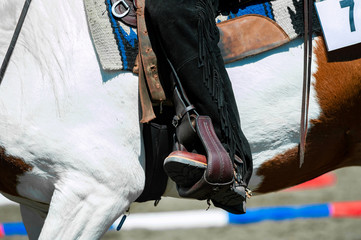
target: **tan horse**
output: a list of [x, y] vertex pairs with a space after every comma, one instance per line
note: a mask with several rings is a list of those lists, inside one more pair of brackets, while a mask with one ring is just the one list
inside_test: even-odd
[[[30, 239], [98, 239], [143, 191], [145, 178], [143, 168], [144, 156], [140, 130], [138, 108], [137, 77], [127, 72], [103, 72], [100, 68], [89, 34], [83, 4], [79, 1], [54, 1], [50, 6], [48, 1], [38, 0], [31, 6], [7, 72], [0, 88], [0, 193], [12, 200], [20, 203], [21, 211]], [[251, 144], [254, 157], [255, 169], [249, 186], [254, 192], [265, 193], [295, 185], [337, 168], [361, 164], [360, 131], [361, 113], [359, 109], [361, 98], [361, 60], [334, 62], [327, 61], [323, 40], [318, 38], [314, 51], [313, 84], [311, 91], [310, 115], [311, 123], [307, 140], [305, 163], [299, 169], [298, 148], [302, 77], [302, 41], [295, 41], [277, 49], [227, 66], [232, 82], [242, 118], [242, 127]], [[19, 0], [3, 0], [0, 6], [0, 61], [3, 58], [23, 2]], [[165, 195], [177, 196], [170, 181]]]

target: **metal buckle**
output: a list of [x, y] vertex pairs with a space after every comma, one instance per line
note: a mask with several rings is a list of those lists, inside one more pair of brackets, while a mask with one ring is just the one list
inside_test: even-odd
[[172, 124], [176, 129], [178, 127], [180, 119], [179, 116], [175, 115], [172, 120]]
[[[117, 1], [117, 2], [113, 4], [112, 9], [112, 13], [114, 17], [121, 18], [125, 17], [130, 11], [130, 6], [124, 1], [126, 0], [121, 0]], [[125, 9], [126, 9], [125, 12], [121, 13], [120, 14], [116, 12], [116, 7], [121, 4], [122, 4]]]

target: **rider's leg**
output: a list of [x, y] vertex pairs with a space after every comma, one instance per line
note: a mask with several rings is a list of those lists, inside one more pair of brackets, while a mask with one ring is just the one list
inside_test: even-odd
[[165, 1], [161, 0], [146, 0], [146, 15], [151, 39], [154, 43], [154, 37], [157, 36], [157, 43], [160, 43], [160, 47], [155, 46], [158, 59], [163, 62], [161, 53], [164, 52], [174, 67], [191, 103], [195, 105], [197, 112], [202, 115], [207, 115], [211, 117], [216, 133], [225, 148], [229, 153], [230, 157], [234, 160], [234, 155], [239, 156], [243, 161], [245, 166], [242, 172], [244, 182], [248, 183], [252, 170], [252, 163], [251, 154], [248, 142], [241, 130], [239, 116], [230, 80], [227, 73], [217, 44], [219, 40], [219, 33], [215, 23], [215, 10], [218, 4], [218, 0], [169, 0]]

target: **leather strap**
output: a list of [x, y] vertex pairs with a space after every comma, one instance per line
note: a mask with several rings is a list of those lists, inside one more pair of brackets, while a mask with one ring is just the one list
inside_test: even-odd
[[145, 21], [144, 12], [145, 4], [145, 0], [136, 0], [137, 8], [137, 23], [139, 46], [139, 51], [141, 63], [143, 64], [143, 68], [148, 86], [151, 97], [152, 100], [157, 101], [162, 101], [166, 100], [165, 94], [160, 82], [158, 72], [157, 63], [157, 59], [155, 54], [152, 48], [149, 37]]
[[302, 106], [301, 110], [300, 133], [300, 161], [299, 166], [301, 167], [304, 161], [306, 146], [306, 142], [308, 123], [308, 116], [309, 100], [311, 80], [311, 73], [312, 51], [312, 11], [313, 1], [309, 0], [304, 0], [304, 62], [303, 83]]
[[196, 119], [190, 114], [196, 115], [195, 109], [193, 105], [186, 105], [183, 99], [184, 99], [182, 95], [179, 91], [178, 86], [174, 88], [173, 99], [176, 114], [174, 117], [172, 123], [176, 130], [176, 134], [177, 140], [183, 147], [188, 148], [192, 148], [193, 145], [196, 138], [197, 139], [196, 129], [194, 128], [192, 123], [192, 119]]
[[142, 117], [140, 121], [142, 123], [146, 123], [150, 121], [156, 117], [153, 110], [152, 101], [156, 101], [161, 102], [166, 100], [165, 94], [159, 79], [158, 71], [157, 66], [157, 59], [151, 45], [145, 21], [144, 12], [145, 4], [145, 0], [136, 0], [135, 2], [137, 9], [137, 22], [138, 40], [139, 52], [137, 57], [138, 61], [137, 68], [132, 70], [138, 70], [139, 82], [139, 89], [142, 112]]
[[143, 69], [143, 65], [138, 54], [137, 59], [138, 57], [138, 69], [139, 89], [139, 93], [140, 103], [142, 111], [142, 117], [140, 121], [142, 123], [146, 123], [156, 118], [156, 116], [153, 109], [152, 103], [150, 99], [148, 91], [145, 80], [145, 74]]

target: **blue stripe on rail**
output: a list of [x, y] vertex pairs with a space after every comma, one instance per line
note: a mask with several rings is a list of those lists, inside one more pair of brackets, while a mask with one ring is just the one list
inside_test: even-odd
[[315, 204], [313, 205], [290, 206], [270, 207], [253, 208], [248, 209], [246, 214], [240, 215], [233, 214], [229, 214], [229, 224], [244, 224], [260, 222], [266, 220], [280, 221], [285, 220], [289, 220], [299, 218], [321, 218], [330, 216], [329, 204]]
[[27, 234], [25, 227], [22, 222], [17, 222], [13, 223], [4, 223], [2, 224], [4, 233], [4, 236], [24, 235], [28, 235]]

